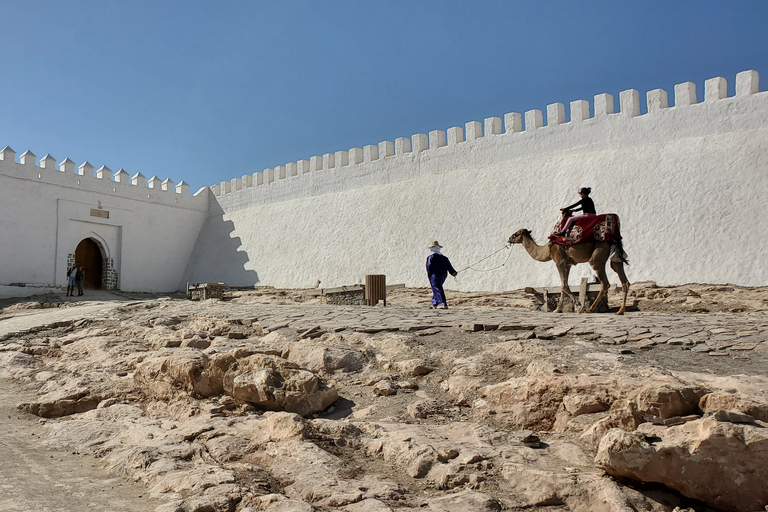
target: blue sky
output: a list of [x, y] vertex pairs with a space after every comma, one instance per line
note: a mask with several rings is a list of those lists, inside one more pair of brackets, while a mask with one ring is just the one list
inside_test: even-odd
[[28, 149], [40, 158], [45, 154], [112, 169], [188, 182], [193, 189], [301, 159], [453, 126], [487, 117], [545, 108], [549, 103], [588, 99], [599, 93], [638, 89], [643, 99], [647, 90], [664, 87], [671, 94], [675, 83], [694, 81], [702, 97], [704, 79], [724, 75], [731, 95], [736, 72], [754, 68], [761, 74], [761, 91], [768, 89], [768, 1], [652, 0], [637, 2], [559, 0], [537, 1], [369, 0], [175, 1], [0, 0], [3, 25], [0, 37], [0, 147], [9, 145], [19, 154]]

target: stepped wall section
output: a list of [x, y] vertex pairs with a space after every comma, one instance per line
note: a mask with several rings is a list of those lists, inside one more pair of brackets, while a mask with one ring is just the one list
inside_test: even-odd
[[[590, 185], [598, 211], [616, 213], [621, 217], [630, 281], [652, 280], [666, 284], [701, 282], [767, 285], [768, 268], [761, 259], [768, 249], [761, 219], [768, 192], [768, 93], [759, 91], [757, 72], [745, 70], [736, 77], [735, 96], [727, 97], [726, 79], [719, 77], [705, 81], [703, 102], [697, 102], [696, 83], [678, 84], [672, 93], [657, 89], [646, 93], [648, 111], [641, 113], [639, 91], [621, 91], [616, 112], [611, 94], [596, 95], [591, 103], [581, 100], [522, 113], [511, 113], [466, 125], [301, 160], [211, 186], [214, 200], [187, 268], [187, 281], [224, 281], [231, 284], [288, 287], [334, 286], [362, 282], [364, 274], [386, 274], [388, 282], [426, 287], [424, 264], [429, 242], [438, 240], [458, 270], [503, 247], [511, 232], [528, 227], [539, 242], [544, 244], [562, 207], [577, 200], [576, 188]], [[520, 246], [514, 246], [448, 280], [447, 288], [496, 291], [560, 282], [553, 264], [533, 261]], [[590, 272], [585, 268], [572, 273], [572, 283]]]

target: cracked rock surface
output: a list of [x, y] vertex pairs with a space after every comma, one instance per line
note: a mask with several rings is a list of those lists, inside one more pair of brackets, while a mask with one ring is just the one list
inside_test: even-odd
[[104, 301], [103, 306], [69, 303], [58, 320], [50, 307], [24, 307], [41, 298], [6, 305], [0, 312], [0, 384], [25, 387], [16, 412], [41, 431], [48, 451], [76, 453], [104, 467], [108, 476], [136, 483], [151, 497], [155, 512], [347, 511], [624, 511], [723, 510], [752, 512], [768, 505], [763, 476], [768, 474], [768, 326], [766, 290], [696, 285], [663, 289], [648, 283], [636, 286], [634, 310], [624, 316], [545, 313], [525, 294], [449, 294], [450, 310], [429, 310], [426, 290], [403, 289], [390, 292], [387, 307], [325, 305], [299, 291], [264, 289], [230, 291], [225, 301], [192, 302], [172, 297], [140, 296]]

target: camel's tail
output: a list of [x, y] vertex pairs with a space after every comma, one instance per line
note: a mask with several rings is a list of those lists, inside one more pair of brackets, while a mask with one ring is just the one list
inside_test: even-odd
[[623, 249], [623, 245], [621, 240], [619, 238], [613, 246], [612, 244], [612, 250], [610, 256], [610, 261], [617, 263], [622, 263], [626, 265], [629, 265], [626, 252]]

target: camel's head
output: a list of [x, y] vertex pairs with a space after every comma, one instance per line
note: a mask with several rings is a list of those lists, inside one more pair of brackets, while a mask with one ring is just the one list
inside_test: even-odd
[[508, 238], [508, 244], [515, 244], [522, 243], [524, 237], [531, 237], [531, 232], [527, 229], [520, 229]]

